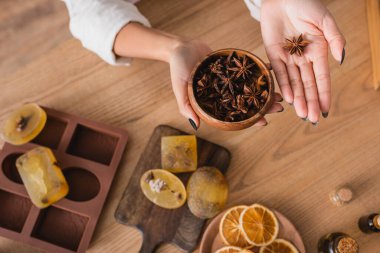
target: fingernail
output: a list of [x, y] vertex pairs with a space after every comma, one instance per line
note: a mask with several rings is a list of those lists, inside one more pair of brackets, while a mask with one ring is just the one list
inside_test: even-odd
[[283, 112], [284, 110], [284, 108], [282, 108], [282, 109], [277, 112]]
[[343, 64], [345, 57], [345, 48], [343, 48], [341, 61], [340, 64], [341, 66]]
[[313, 127], [314, 126], [317, 126], [319, 122], [312, 122]]
[[329, 114], [329, 112], [322, 112], [322, 116], [325, 118], [327, 118]]
[[305, 117], [300, 119], [304, 120], [302, 121], [307, 121], [307, 117]]
[[197, 126], [193, 120], [189, 118], [190, 119], [188, 119], [191, 125], [196, 132], [198, 128], [197, 127]]

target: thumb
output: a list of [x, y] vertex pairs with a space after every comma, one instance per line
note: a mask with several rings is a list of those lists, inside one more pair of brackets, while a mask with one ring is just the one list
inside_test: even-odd
[[178, 80], [175, 79], [177, 78], [173, 78], [173, 91], [175, 95], [180, 113], [185, 117], [187, 118], [191, 126], [196, 130], [199, 128], [200, 124], [200, 120], [196, 113], [194, 111], [190, 103], [188, 96], [187, 88], [187, 84], [185, 82]]
[[193, 128], [195, 130], [197, 130], [198, 129], [200, 125], [200, 121], [199, 118], [196, 114], [192, 108], [190, 103], [188, 101], [185, 105], [179, 106], [181, 114], [188, 119], [188, 120], [190, 124]]
[[344, 37], [340, 31], [333, 16], [332, 16], [330, 12], [327, 12], [322, 21], [322, 26], [321, 28], [328, 43], [332, 54], [335, 59], [341, 64], [343, 63], [345, 56], [345, 47], [346, 41]]

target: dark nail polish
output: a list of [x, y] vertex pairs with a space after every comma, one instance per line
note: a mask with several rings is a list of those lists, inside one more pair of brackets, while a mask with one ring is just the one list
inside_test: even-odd
[[190, 119], [188, 119], [190, 123], [193, 128], [193, 129], [197, 131], [197, 127], [195, 123], [192, 119], [188, 118]]
[[327, 118], [329, 114], [329, 112], [322, 112], [322, 116], [325, 118]]
[[342, 54], [342, 58], [340, 64], [341, 66], [343, 64], [345, 57], [345, 48], [343, 48]]
[[302, 121], [307, 121], [307, 117], [305, 117], [300, 119], [304, 120]]
[[314, 126], [317, 126], [319, 122], [312, 122], [313, 127]]

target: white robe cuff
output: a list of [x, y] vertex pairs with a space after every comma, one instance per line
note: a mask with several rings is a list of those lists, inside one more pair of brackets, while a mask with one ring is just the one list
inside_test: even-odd
[[97, 54], [101, 58], [108, 63], [112, 65], [129, 65], [131, 58], [120, 57], [116, 56], [113, 50], [115, 39], [120, 30], [126, 25], [131, 22], [137, 22], [142, 24], [145, 26], [150, 27], [150, 23], [138, 10], [135, 5], [130, 2], [119, 0], [64, 0], [68, 9], [70, 18], [70, 30], [74, 37], [80, 40], [83, 46]]
[[244, 1], [248, 8], [252, 17], [258, 21], [260, 21], [260, 17], [261, 5], [262, 0], [244, 0]]

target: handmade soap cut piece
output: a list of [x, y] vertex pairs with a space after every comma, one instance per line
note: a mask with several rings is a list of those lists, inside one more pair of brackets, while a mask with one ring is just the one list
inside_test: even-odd
[[191, 172], [197, 170], [197, 143], [196, 136], [192, 135], [184, 135], [182, 136], [168, 136], [162, 137], [161, 142], [161, 160], [162, 168], [174, 173], [187, 172]]
[[41, 107], [34, 103], [30, 103], [22, 106], [11, 113], [5, 120], [1, 129], [1, 136], [3, 140], [14, 145], [21, 145], [26, 143], [34, 139], [41, 132], [45, 125], [47, 120], [47, 116], [45, 111]]
[[178, 177], [171, 173], [165, 170], [159, 169], [153, 169], [145, 172], [141, 178], [140, 182], [140, 186], [145, 196], [151, 201], [155, 204], [161, 207], [169, 209], [173, 209], [181, 207], [185, 203], [187, 196], [185, 187], [182, 182]]
[[67, 182], [61, 170], [57, 165], [56, 158], [50, 149], [45, 147], [37, 147], [20, 156], [16, 161], [16, 166], [21, 178], [32, 201], [38, 208], [45, 208], [65, 197], [69, 190]]

